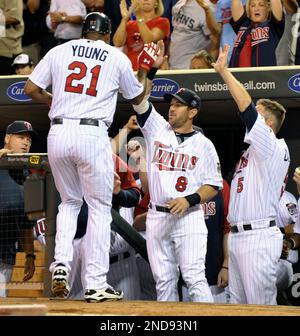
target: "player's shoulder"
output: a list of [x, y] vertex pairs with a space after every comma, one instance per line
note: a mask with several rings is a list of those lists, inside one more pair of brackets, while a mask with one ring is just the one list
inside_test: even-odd
[[287, 203], [293, 203], [297, 204], [297, 201], [294, 195], [288, 191], [286, 190], [285, 190], [281, 198], [281, 201], [286, 204]]

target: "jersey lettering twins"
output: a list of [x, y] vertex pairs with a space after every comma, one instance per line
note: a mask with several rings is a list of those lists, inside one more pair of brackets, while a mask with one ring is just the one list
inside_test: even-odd
[[152, 110], [142, 130], [146, 139], [147, 151], [147, 164], [151, 201], [157, 204], [163, 205], [168, 201], [177, 197], [182, 197], [195, 192], [204, 184], [210, 184], [222, 188], [222, 180], [218, 156], [212, 142], [208, 139], [200, 132], [193, 135], [183, 142], [179, 144], [175, 134], [170, 125], [162, 116], [160, 116], [152, 105]]
[[258, 115], [257, 119], [250, 132], [246, 133], [244, 141], [250, 145], [248, 149], [242, 156], [236, 167], [235, 173], [232, 181], [228, 221], [231, 223], [246, 222], [252, 220], [258, 220], [270, 218], [276, 218], [283, 184], [287, 173], [290, 161], [288, 147], [283, 139], [277, 139], [270, 127], [266, 125], [264, 118]]

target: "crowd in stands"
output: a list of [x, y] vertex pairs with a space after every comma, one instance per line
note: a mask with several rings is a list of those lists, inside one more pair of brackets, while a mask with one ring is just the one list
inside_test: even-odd
[[[14, 74], [17, 68], [14, 59], [23, 52], [29, 61], [26, 65], [37, 64], [46, 53], [55, 46], [81, 37], [81, 26], [86, 13], [95, 11], [104, 13], [111, 19], [112, 27], [111, 43], [122, 50], [130, 58], [134, 70], [137, 70], [137, 58], [145, 43], [163, 40], [168, 57], [160, 69], [192, 69], [210, 67], [200, 63], [199, 67], [192, 59], [202, 57], [210, 61], [218, 57], [219, 47], [230, 44], [229, 67], [248, 67], [286, 65], [300, 65], [298, 32], [299, 28], [298, 5], [297, 0], [145, 0], [18, 0], [11, 1], [0, 1], [0, 75]], [[28, 74], [22, 72], [17, 74]]]

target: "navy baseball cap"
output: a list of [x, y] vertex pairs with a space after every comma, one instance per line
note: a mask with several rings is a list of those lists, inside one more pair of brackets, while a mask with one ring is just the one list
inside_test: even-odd
[[6, 130], [6, 134], [17, 134], [27, 132], [31, 133], [32, 135], [37, 136], [38, 134], [32, 127], [31, 123], [30, 123], [26, 121], [14, 121], [14, 122], [8, 125]]
[[200, 110], [201, 104], [201, 100], [199, 96], [193, 91], [186, 88], [181, 88], [174, 94], [166, 94], [164, 95], [164, 99], [168, 102], [172, 102], [170, 101], [174, 98], [181, 102], [182, 103], [190, 107]]

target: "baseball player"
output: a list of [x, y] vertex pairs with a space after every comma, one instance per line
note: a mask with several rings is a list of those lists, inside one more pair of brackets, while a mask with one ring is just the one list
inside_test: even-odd
[[[68, 277], [73, 251], [72, 244], [76, 229], [77, 219], [84, 197], [89, 207], [87, 225], [84, 268], [86, 292], [85, 300], [89, 302], [100, 302], [104, 300], [118, 300], [123, 297], [123, 293], [114, 289], [107, 284], [106, 276], [109, 265], [111, 207], [114, 173], [111, 148], [107, 132], [114, 116], [118, 92], [131, 102], [139, 104], [144, 96], [143, 88], [134, 75], [130, 61], [122, 52], [109, 45], [111, 28], [110, 20], [105, 14], [93, 12], [87, 15], [83, 24], [82, 39], [69, 41], [50, 50], [38, 64], [26, 83], [25, 92], [34, 100], [51, 106], [49, 113], [51, 127], [48, 136], [48, 156], [52, 172], [61, 200], [57, 217], [57, 226], [54, 262], [49, 266], [52, 273], [52, 290], [55, 296], [65, 297], [68, 293]], [[153, 63], [157, 54], [156, 45], [148, 45], [141, 53], [138, 76], [142, 79]], [[52, 95], [44, 89], [52, 84]]]
[[[282, 233], [288, 237], [292, 235], [294, 231], [294, 224], [296, 223], [298, 215], [297, 201], [293, 194], [289, 193], [289, 192], [285, 190], [280, 200], [278, 214], [276, 220], [277, 225], [280, 229]], [[297, 263], [298, 259], [298, 251], [289, 251], [287, 258], [286, 259], [284, 255], [279, 261], [277, 269], [277, 291], [281, 292], [287, 289], [291, 284], [293, 280], [293, 269], [292, 264]]]
[[[294, 232], [292, 236], [290, 237], [286, 237], [284, 238], [283, 247], [283, 252], [285, 252], [287, 256], [289, 252], [289, 250], [295, 250], [300, 248], [300, 210], [299, 212], [300, 206], [300, 197], [298, 199], [298, 216], [296, 222], [294, 226]], [[300, 166], [295, 169], [293, 179], [297, 185], [297, 189], [300, 196], [300, 167]]]
[[277, 102], [265, 99], [258, 100], [256, 107], [252, 102], [251, 97], [245, 89], [227, 69], [229, 46], [227, 45], [220, 52], [217, 62], [212, 65], [227, 84], [231, 94], [237, 104], [240, 111], [240, 116], [246, 126], [246, 133], [244, 141], [250, 145], [237, 164], [231, 185], [231, 189], [228, 218], [231, 228], [228, 240], [229, 258], [229, 283], [230, 299], [232, 303], [267, 304], [276, 305], [276, 271], [282, 248], [282, 235], [275, 221], [277, 215], [281, 193], [290, 162], [289, 150], [284, 140], [275, 138], [282, 124], [285, 116], [285, 109]]
[[[110, 259], [110, 264], [109, 271], [107, 275], [108, 282], [124, 291], [124, 299], [131, 300], [139, 299], [140, 295], [140, 288], [138, 274], [135, 257], [135, 251], [120, 235], [111, 230]], [[113, 208], [119, 211], [121, 215], [127, 222], [132, 223], [132, 218], [130, 218], [127, 210], [131, 210], [131, 208], [138, 204], [140, 196], [140, 192], [132, 173], [128, 168], [125, 162], [121, 160], [118, 156], [114, 155], [114, 164], [116, 172], [114, 181], [113, 202]], [[84, 203], [79, 216], [75, 238], [73, 242], [74, 253], [71, 272], [69, 281], [70, 285], [70, 293], [69, 298], [74, 299], [82, 298], [84, 295], [83, 285], [85, 280], [81, 277], [84, 275], [85, 245], [85, 240], [87, 224], [87, 208], [86, 203]]]
[[[179, 301], [177, 286], [179, 276], [178, 265], [181, 270], [183, 279], [187, 285], [191, 300], [197, 302], [214, 302], [205, 275], [205, 261], [207, 238], [207, 229], [205, 224], [203, 210], [200, 204], [206, 202], [216, 195], [217, 189], [222, 188], [222, 181], [218, 156], [212, 142], [201, 133], [193, 130], [193, 119], [198, 114], [201, 103], [200, 99], [193, 91], [186, 89], [180, 89], [175, 95], [168, 94], [163, 97], [170, 103], [168, 122], [158, 113], [150, 102], [145, 99], [140, 105], [132, 105], [137, 113], [138, 122], [146, 141], [148, 182], [151, 197], [146, 222], [147, 248], [150, 264], [156, 284], [157, 300], [162, 301]], [[163, 56], [159, 56], [155, 65], [159, 67], [163, 61]], [[149, 74], [150, 82], [154, 78]]]

